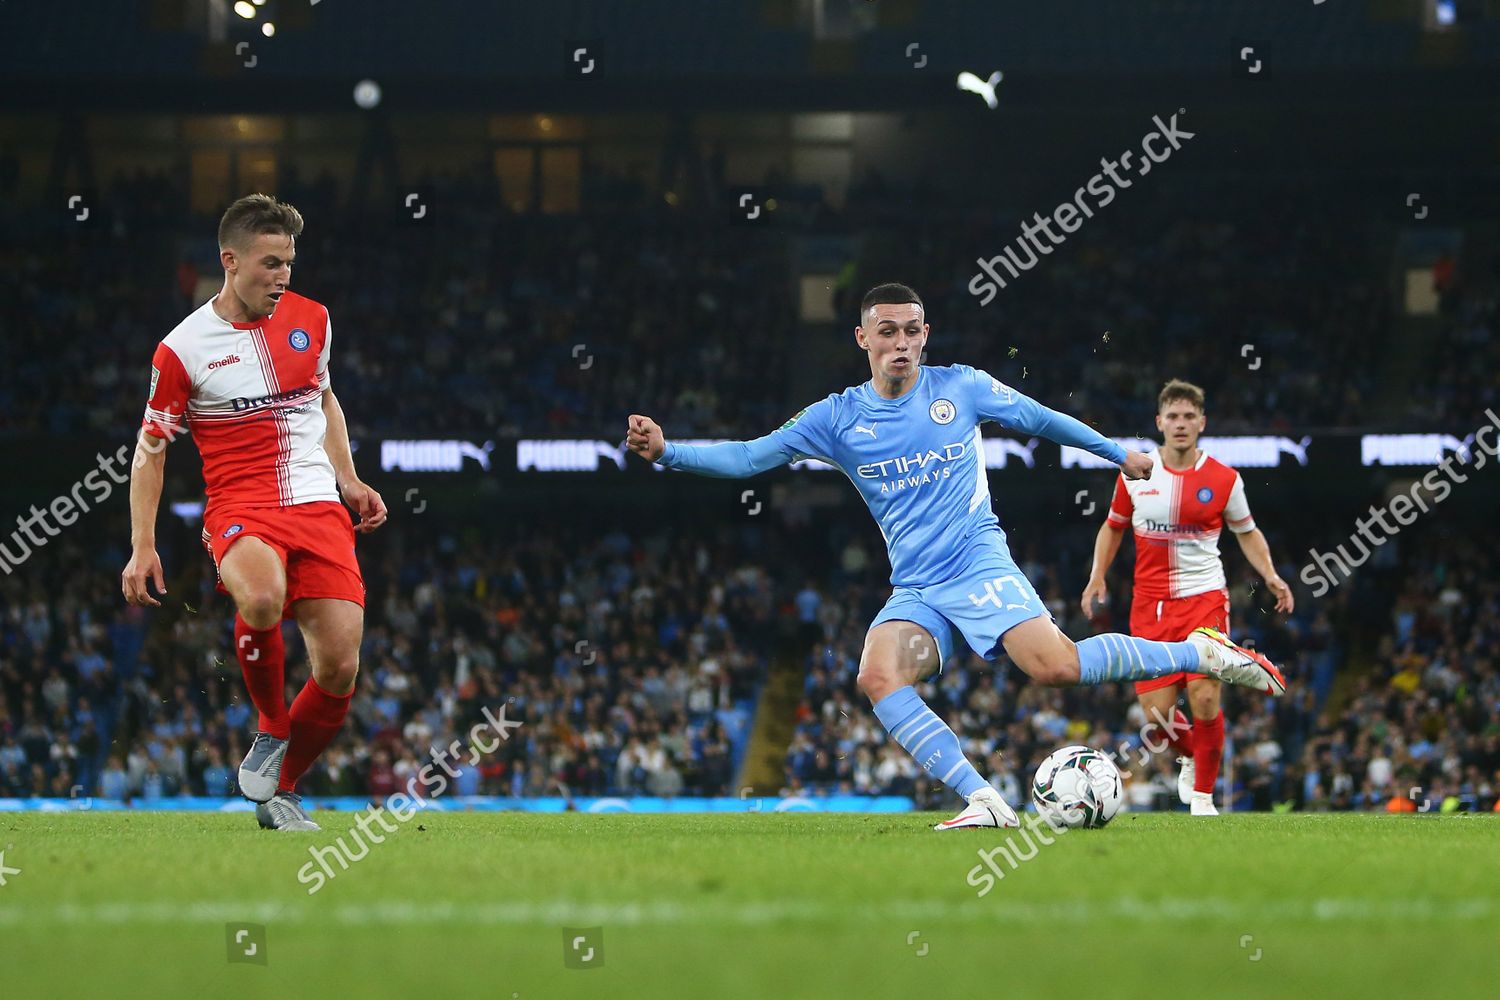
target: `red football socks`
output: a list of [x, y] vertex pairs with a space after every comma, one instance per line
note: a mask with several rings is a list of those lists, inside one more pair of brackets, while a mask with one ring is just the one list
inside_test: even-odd
[[1195, 768], [1195, 792], [1212, 793], [1220, 770], [1224, 745], [1224, 716], [1221, 711], [1213, 720], [1195, 720], [1193, 724], [1193, 757]]
[[297, 781], [330, 743], [339, 731], [350, 706], [353, 690], [342, 696], [330, 694], [324, 690], [310, 677], [294, 701], [289, 712], [291, 727], [290, 743], [282, 765], [279, 788], [283, 792], [293, 791]]
[[236, 613], [234, 633], [236, 652], [250, 697], [259, 712], [258, 730], [283, 739], [289, 738], [291, 721], [285, 699], [284, 682], [285, 649], [280, 623], [266, 630], [254, 630]]

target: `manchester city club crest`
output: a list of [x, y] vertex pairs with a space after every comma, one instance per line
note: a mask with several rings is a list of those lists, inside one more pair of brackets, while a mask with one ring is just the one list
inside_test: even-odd
[[1212, 488], [1204, 487], [1198, 490], [1196, 496], [1200, 503], [1207, 503], [1212, 500], [1214, 494]]
[[310, 338], [306, 331], [300, 328], [296, 328], [291, 331], [289, 335], [289, 344], [296, 352], [305, 352], [310, 344]]
[[944, 425], [951, 423], [956, 415], [956, 408], [950, 400], [940, 398], [932, 403], [929, 409], [930, 416], [937, 424]]

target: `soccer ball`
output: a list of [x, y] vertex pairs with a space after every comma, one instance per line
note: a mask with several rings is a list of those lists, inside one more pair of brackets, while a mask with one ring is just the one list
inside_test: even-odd
[[1102, 753], [1085, 746], [1073, 745], [1057, 749], [1045, 759], [1035, 773], [1032, 788], [1033, 801], [1040, 815], [1055, 827], [1080, 828], [1103, 828], [1119, 811], [1123, 802], [1123, 791], [1120, 773], [1114, 763]]

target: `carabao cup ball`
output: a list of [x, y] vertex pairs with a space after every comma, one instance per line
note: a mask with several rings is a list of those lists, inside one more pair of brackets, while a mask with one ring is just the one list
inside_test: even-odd
[[1104, 826], [1119, 812], [1123, 802], [1123, 788], [1119, 770], [1107, 756], [1086, 746], [1074, 745], [1058, 749], [1048, 756], [1037, 769], [1032, 785], [1032, 799], [1038, 811], [1052, 826], [1060, 828], [1095, 828]]

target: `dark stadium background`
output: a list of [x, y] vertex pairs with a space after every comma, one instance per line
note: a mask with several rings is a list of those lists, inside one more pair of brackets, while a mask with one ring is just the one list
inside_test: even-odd
[[[303, 787], [313, 795], [381, 796], [488, 705], [510, 697], [528, 728], [456, 790], [510, 797], [890, 793], [948, 808], [884, 742], [852, 680], [863, 630], [888, 592], [881, 539], [837, 473], [786, 469], [746, 483], [705, 481], [615, 460], [628, 412], [651, 414], [672, 438], [755, 438], [813, 400], [868, 377], [851, 335], [860, 292], [880, 280], [912, 283], [928, 302], [930, 364], [971, 363], [1115, 436], [1151, 435], [1156, 388], [1175, 375], [1206, 387], [1211, 433], [1310, 442], [1305, 465], [1271, 443], [1272, 466], [1243, 468], [1252, 506], [1299, 606], [1277, 617], [1228, 543], [1237, 631], [1285, 666], [1294, 686], [1281, 702], [1228, 698], [1234, 809], [1492, 810], [1500, 787], [1500, 618], [1493, 464], [1383, 546], [1352, 580], [1319, 597], [1298, 576], [1310, 553], [1348, 544], [1357, 519], [1428, 471], [1443, 435], [1462, 441], [1499, 409], [1500, 9], [1487, 2], [1176, 3], [793, 2], [485, 5], [269, 0], [246, 18], [215, 2], [0, 5], [0, 436], [0, 544], [32, 504], [44, 506], [136, 434], [154, 343], [217, 287], [214, 225], [234, 197], [261, 190], [296, 204], [307, 218], [292, 286], [328, 304], [339, 332], [332, 367], [363, 475], [392, 505], [391, 524], [359, 544], [371, 601], [352, 722]], [[170, 451], [160, 539], [172, 599], [152, 614], [125, 607], [118, 590], [129, 541], [123, 488], [0, 577], [0, 799], [226, 796], [249, 730], [228, 625], [190, 510], [202, 487], [189, 441]], [[929, 697], [1011, 792], [1051, 747], [1085, 738], [1112, 747], [1136, 734], [1123, 688], [1048, 692], [964, 653]], [[1064, 467], [1044, 443], [1031, 470], [1012, 454], [990, 484], [1016, 556], [1075, 638], [1088, 633], [1076, 607], [1111, 473]], [[983, 308], [967, 288], [977, 260], [1001, 253], [1032, 213], [1049, 209], [1174, 112], [1193, 137]], [[1132, 809], [1169, 805], [1170, 761], [1140, 774]], [[956, 73], [999, 71], [996, 110], [954, 87]], [[522, 452], [586, 466], [585, 472], [518, 469]], [[1128, 607], [1128, 574], [1116, 569], [1113, 615]], [[376, 107], [354, 103], [363, 80], [379, 84]], [[1408, 452], [1399, 464], [1366, 462], [1381, 447]]]

